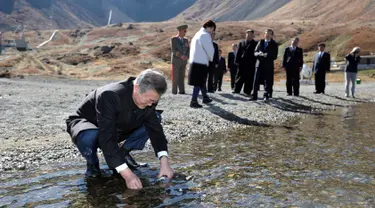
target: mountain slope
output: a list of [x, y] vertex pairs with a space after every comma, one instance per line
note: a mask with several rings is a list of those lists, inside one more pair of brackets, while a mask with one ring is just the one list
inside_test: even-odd
[[214, 19], [217, 21], [230, 21], [251, 20], [263, 17], [285, 5], [286, 4], [292, 0], [289, 0], [229, 0], [197, 0], [195, 4], [188, 8], [174, 19], [182, 20], [184, 19], [189, 20], [196, 19], [201, 20], [210, 19]]

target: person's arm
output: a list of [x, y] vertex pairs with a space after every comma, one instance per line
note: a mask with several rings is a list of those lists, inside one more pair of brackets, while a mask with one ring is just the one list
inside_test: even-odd
[[282, 67], [285, 69], [286, 68], [286, 64], [287, 56], [288, 48], [286, 48], [284, 52], [282, 63]]
[[271, 60], [276, 60], [278, 55], [278, 46], [276, 42], [274, 41], [272, 41], [274, 45], [274, 48], [272, 49], [270, 54], [267, 54], [267, 58]]
[[117, 120], [116, 116], [120, 108], [120, 100], [117, 94], [110, 91], [106, 91], [99, 95], [96, 101], [96, 110], [99, 133], [98, 135], [99, 145], [101, 147], [104, 156], [109, 168], [115, 168], [117, 172], [119, 172], [126, 182], [127, 187], [131, 189], [138, 189], [143, 187], [138, 177], [130, 170], [125, 162], [125, 154], [123, 150], [119, 147], [117, 142], [116, 121]]
[[301, 47], [300, 54], [300, 58], [299, 67], [300, 73], [301, 71], [304, 63], [303, 56], [303, 50]]
[[203, 34], [200, 38], [200, 42], [208, 57], [211, 62], [213, 61], [215, 50], [213, 44], [212, 39], [209, 34]]
[[327, 53], [327, 72], [330, 72], [331, 68], [331, 57], [329, 53]]
[[187, 56], [186, 54], [188, 60], [190, 57], [190, 47], [188, 39], [186, 39], [187, 49]]
[[168, 157], [169, 157], [167, 145], [167, 141], [161, 124], [160, 123], [158, 118], [157, 118], [155, 110], [150, 110], [147, 116], [144, 121], [144, 125], [147, 131], [150, 138], [151, 144], [153, 147], [155, 154], [160, 161], [160, 170], [159, 177], [163, 176], [164, 175], [168, 177], [168, 178], [172, 178], [173, 176], [173, 171], [169, 164]]

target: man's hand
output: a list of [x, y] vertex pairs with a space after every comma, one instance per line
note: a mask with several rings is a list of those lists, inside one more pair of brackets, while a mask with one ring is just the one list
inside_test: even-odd
[[168, 161], [168, 157], [164, 156], [162, 158], [161, 156], [160, 163], [160, 172], [158, 177], [167, 176], [170, 180], [173, 176], [173, 170], [170, 166]]
[[121, 175], [124, 179], [128, 188], [131, 189], [139, 189], [143, 188], [142, 184], [139, 178], [128, 168], [120, 172]]
[[215, 64], [215, 68], [218, 68], [219, 65], [217, 64]]
[[180, 57], [180, 52], [176, 52], [175, 55], [175, 56]]
[[182, 60], [187, 60], [188, 58], [188, 57], [184, 55], [182, 56], [181, 57]]

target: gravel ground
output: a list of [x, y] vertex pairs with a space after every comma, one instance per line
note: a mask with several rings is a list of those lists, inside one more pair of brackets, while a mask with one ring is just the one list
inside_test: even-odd
[[[87, 81], [37, 77], [28, 77], [24, 79], [0, 79], [0, 162], [0, 174], [9, 173], [52, 162], [70, 161], [74, 158], [81, 158], [78, 151], [72, 144], [66, 130], [64, 119], [71, 114], [87, 94], [97, 87], [110, 82], [111, 81]], [[334, 83], [327, 86], [325, 95], [318, 95], [311, 93], [315, 90], [313, 85], [302, 85], [301, 90], [301, 97], [287, 96], [284, 84], [277, 84], [274, 88], [274, 98], [267, 103], [261, 100], [251, 102], [245, 95], [231, 94], [229, 83], [224, 83], [224, 91], [210, 95], [214, 102], [201, 109], [193, 109], [189, 107], [192, 88], [187, 86], [187, 95], [172, 95], [169, 89], [160, 102], [159, 109], [163, 109], [163, 124], [166, 135], [170, 143], [170, 148], [173, 152], [173, 142], [178, 142], [219, 132], [225, 133], [248, 126], [269, 126], [284, 125], [296, 118], [311, 114], [320, 114], [326, 110], [333, 110], [337, 108], [361, 103], [374, 101], [375, 83], [363, 83], [357, 86], [357, 98], [344, 98], [343, 83]], [[258, 93], [262, 99], [262, 91]]]

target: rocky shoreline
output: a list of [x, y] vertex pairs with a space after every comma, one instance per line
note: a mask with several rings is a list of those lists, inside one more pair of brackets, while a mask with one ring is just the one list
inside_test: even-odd
[[[70, 141], [69, 135], [66, 133], [64, 119], [71, 114], [87, 94], [94, 89], [111, 81], [89, 81], [73, 80], [45, 77], [27, 77], [23, 79], [0, 79], [0, 140], [2, 144], [0, 148], [0, 175], [8, 174], [17, 171], [21, 171], [37, 167], [42, 164], [55, 163], [80, 159], [80, 154]], [[287, 125], [289, 121], [311, 114], [320, 114], [325, 111], [367, 102], [374, 102], [375, 83], [364, 83], [357, 86], [356, 99], [344, 97], [343, 83], [332, 83], [327, 86], [325, 95], [318, 95], [311, 93], [315, 90], [313, 85], [301, 85], [301, 97], [286, 96], [285, 85], [277, 83], [274, 87], [274, 98], [267, 103], [262, 100], [251, 101], [245, 96], [231, 93], [229, 83], [224, 82], [223, 91], [211, 95], [213, 102], [201, 109], [193, 109], [189, 107], [192, 88], [187, 86], [187, 95], [172, 95], [169, 89], [160, 102], [159, 109], [163, 109], [163, 127], [171, 147], [174, 142], [178, 142], [215, 133], [223, 133], [252, 126], [265, 126], [270, 127], [280, 125]], [[258, 95], [262, 98], [262, 91]]]

